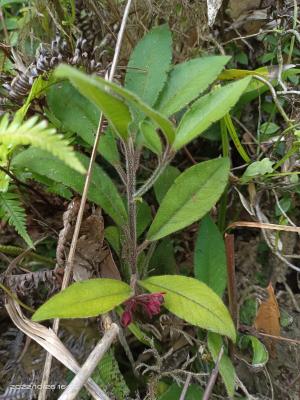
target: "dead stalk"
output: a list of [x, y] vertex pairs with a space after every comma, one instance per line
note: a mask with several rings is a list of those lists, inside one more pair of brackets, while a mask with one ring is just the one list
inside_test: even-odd
[[219, 371], [219, 365], [224, 352], [224, 349], [222, 345], [216, 361], [215, 366], [211, 374], [207, 385], [202, 400], [209, 400], [213, 390]]
[[[103, 337], [98, 343], [85, 362], [77, 374], [59, 398], [59, 400], [71, 400], [76, 399], [78, 394], [89, 378], [106, 352], [107, 351], [118, 334], [119, 328], [117, 324], [113, 323], [110, 328], [106, 332]], [[108, 396], [106, 400], [109, 400]]]
[[188, 374], [182, 391], [180, 397], [180, 399], [178, 400], [185, 400], [186, 395], [187, 393], [188, 387], [189, 387], [192, 376], [191, 374]]

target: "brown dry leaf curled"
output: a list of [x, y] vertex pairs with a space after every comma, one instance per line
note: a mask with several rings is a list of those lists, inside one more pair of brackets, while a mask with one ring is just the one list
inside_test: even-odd
[[[270, 283], [266, 289], [268, 294], [268, 299], [260, 304], [254, 325], [257, 331], [275, 336], [280, 336], [280, 313], [277, 301], [272, 284]], [[272, 339], [266, 338], [265, 341], [268, 348], [271, 356], [274, 357], [276, 356], [276, 352], [275, 343]]]

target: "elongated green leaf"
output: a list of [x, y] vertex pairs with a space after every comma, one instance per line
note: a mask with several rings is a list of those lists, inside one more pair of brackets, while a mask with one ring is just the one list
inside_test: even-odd
[[228, 131], [235, 146], [238, 152], [242, 158], [248, 164], [251, 160], [239, 139], [239, 137], [235, 128], [232, 120], [230, 114], [226, 114], [224, 117], [224, 121]]
[[176, 133], [176, 138], [173, 146], [176, 151], [198, 136], [208, 128], [213, 123], [224, 117], [236, 103], [248, 85], [252, 77], [246, 77], [246, 78], [216, 89], [210, 93], [202, 97], [193, 104], [190, 110], [185, 113], [180, 123]]
[[159, 203], [161, 203], [164, 197], [174, 182], [176, 178], [180, 175], [180, 172], [176, 167], [172, 166], [167, 166], [163, 172], [157, 180], [154, 185], [154, 190], [156, 198]]
[[[54, 82], [54, 79], [52, 74], [50, 74], [50, 78], [48, 75], [48, 79], [43, 79], [43, 76], [40, 76], [35, 79], [25, 102], [20, 109], [16, 112], [15, 117], [16, 120], [21, 123], [25, 117], [31, 104], [33, 100], [39, 98], [47, 89], [48, 88], [52, 86]], [[0, 3], [1, 5], [1, 0]]]
[[171, 32], [166, 24], [154, 28], [141, 39], [131, 54], [127, 69], [125, 80], [125, 88], [135, 93], [150, 106], [153, 106], [167, 79], [167, 72], [170, 66], [172, 55], [172, 43]]
[[[231, 360], [226, 354], [223, 354], [219, 366], [219, 370], [229, 396], [231, 399], [234, 395], [235, 379], [235, 370]], [[216, 362], [223, 343], [221, 336], [215, 333], [209, 332], [208, 337], [208, 347], [211, 354], [213, 358], [214, 362]]]
[[247, 348], [247, 347], [251, 346], [252, 350], [252, 361], [251, 363], [253, 367], [257, 368], [261, 368], [265, 366], [269, 359], [269, 355], [267, 350], [264, 344], [261, 342], [255, 337], [251, 335], [242, 335], [239, 340], [239, 347], [243, 349]]
[[[32, 148], [22, 152], [13, 158], [12, 167], [27, 168], [28, 170], [46, 177], [54, 181], [59, 182], [71, 188], [79, 193], [82, 193], [85, 177], [73, 170], [62, 162], [57, 159], [46, 152]], [[107, 214], [120, 226], [125, 225], [127, 218], [127, 213], [123, 202], [113, 182], [105, 172], [101, 168], [99, 165], [95, 165], [94, 168], [88, 196], [89, 199], [102, 207]], [[87, 157], [78, 153], [77, 156], [84, 166], [88, 166], [89, 160]]]
[[162, 154], [162, 147], [161, 140], [158, 134], [154, 125], [148, 121], [143, 120], [139, 127], [140, 129], [140, 135], [138, 135], [139, 142], [146, 147], [156, 154]]
[[132, 294], [130, 286], [125, 283], [118, 280], [100, 278], [102, 279], [92, 279], [85, 281], [76, 282], [61, 292], [55, 295], [42, 305], [32, 316], [32, 321], [40, 321], [53, 318], [82, 318], [98, 316], [111, 310], [129, 298]]
[[227, 183], [229, 171], [229, 160], [225, 158], [220, 158], [207, 161], [196, 165], [188, 169], [177, 178], [165, 196], [150, 228], [147, 237], [148, 240], [157, 240], [167, 235], [183, 228], [198, 220], [210, 210], [220, 197]]
[[165, 297], [164, 307], [177, 316], [192, 324], [200, 327], [230, 337], [234, 342], [236, 336], [235, 329], [229, 313], [222, 301], [207, 285], [192, 278], [176, 275], [164, 275], [160, 276], [155, 276], [139, 282], [141, 286], [152, 292], [165, 292]]
[[217, 227], [209, 215], [206, 215], [201, 221], [198, 235], [195, 246], [194, 259], [194, 270], [196, 278], [205, 283], [221, 297], [222, 297], [226, 286], [227, 276], [227, 272], [225, 248], [224, 242], [221, 234]]
[[198, 58], [176, 65], [171, 72], [166, 85], [160, 97], [156, 108], [165, 115], [170, 116], [189, 104], [193, 100], [199, 96], [218, 76], [231, 57], [226, 56], [211, 56]]
[[82, 95], [86, 97], [95, 104], [102, 110], [105, 116], [115, 131], [121, 138], [126, 139], [128, 136], [128, 127], [132, 120], [131, 114], [127, 105], [123, 101], [107, 91], [104, 87], [97, 84], [96, 79], [79, 71], [74, 68], [62, 65], [57, 68], [55, 73], [57, 77], [70, 79], [71, 83], [77, 88]]
[[[154, 122], [162, 131], [166, 137], [169, 143], [173, 143], [175, 136], [175, 129], [172, 123], [164, 116], [150, 107], [137, 96], [131, 92], [113, 83], [106, 81], [102, 78], [89, 76], [67, 65], [60, 65], [56, 71], [56, 76], [64, 78], [68, 78], [80, 89], [81, 93], [93, 101], [95, 101], [95, 96], [97, 97], [99, 93], [105, 93], [105, 99], [104, 104], [107, 101], [110, 107], [109, 111], [113, 110], [113, 119], [120, 123], [123, 121], [122, 127], [127, 127], [129, 123], [127, 109], [126, 113], [123, 110], [119, 116], [118, 107], [114, 108], [113, 104], [109, 103], [108, 97], [110, 98], [117, 99], [112, 95], [114, 94], [120, 96], [132, 106], [136, 107], [136, 109], [142, 112]], [[104, 109], [102, 108], [105, 115], [109, 118]], [[107, 91], [111, 91], [113, 94], [111, 94]], [[126, 114], [126, 124], [125, 121], [125, 114]], [[126, 105], [121, 102], [124, 106]]]
[[[88, 144], [92, 146], [94, 142], [100, 116], [100, 112], [99, 108], [85, 97], [79, 93], [77, 89], [67, 81], [62, 81], [50, 87], [47, 93], [47, 100], [50, 110], [57, 119], [61, 122], [63, 129], [76, 133]], [[120, 163], [119, 155], [114, 137], [110, 131], [108, 129], [101, 137], [98, 148], [99, 153], [109, 162], [114, 165]]]

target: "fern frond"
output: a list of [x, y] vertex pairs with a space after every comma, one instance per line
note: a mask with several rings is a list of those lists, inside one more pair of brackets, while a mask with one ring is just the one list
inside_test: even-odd
[[30, 145], [47, 151], [63, 161], [72, 168], [81, 173], [85, 173], [85, 169], [76, 157], [75, 153], [69, 143], [65, 140], [61, 134], [57, 134], [55, 129], [47, 127], [47, 121], [42, 121], [38, 122], [38, 117], [33, 117], [24, 122], [20, 123], [16, 118], [9, 125], [8, 116], [5, 114], [0, 123], [0, 143], [4, 144], [10, 149], [12, 149], [19, 145]]
[[34, 247], [33, 243], [30, 237], [27, 232], [26, 225], [26, 216], [25, 211], [17, 194], [12, 192], [0, 192], [0, 219], [5, 220], [3, 221], [8, 221], [9, 225], [13, 226], [29, 247]]

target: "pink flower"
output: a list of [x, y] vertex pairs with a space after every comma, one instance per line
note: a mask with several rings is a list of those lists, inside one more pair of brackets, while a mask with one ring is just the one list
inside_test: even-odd
[[149, 318], [160, 313], [160, 308], [164, 301], [164, 293], [154, 293], [152, 294], [145, 294], [137, 295], [131, 298], [124, 303], [125, 307], [125, 311], [123, 313], [121, 317], [121, 324], [126, 328], [133, 320], [133, 313], [136, 309], [139, 304], [149, 317]]

